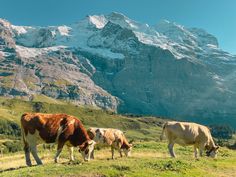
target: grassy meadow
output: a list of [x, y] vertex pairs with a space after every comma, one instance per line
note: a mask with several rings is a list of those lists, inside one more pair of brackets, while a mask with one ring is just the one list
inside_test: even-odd
[[121, 176], [141, 177], [162, 176], [170, 177], [171, 176], [187, 177], [192, 176], [225, 177], [232, 177], [236, 176], [236, 152], [225, 148], [221, 148], [220, 153], [217, 159], [213, 159], [206, 157], [195, 160], [193, 156], [193, 151], [191, 147], [184, 147], [176, 146], [177, 159], [170, 158], [167, 152], [166, 144], [163, 142], [145, 141], [136, 143], [132, 153], [132, 157], [126, 158], [120, 158], [117, 151], [115, 154], [116, 156], [115, 160], [111, 160], [111, 153], [109, 148], [104, 148], [96, 151], [95, 161], [83, 162], [80, 154], [75, 152], [76, 161], [72, 163], [69, 162], [69, 157], [66, 148], [63, 151], [59, 163], [55, 164], [53, 160], [55, 149], [51, 151], [40, 149], [40, 156], [45, 164], [41, 166], [25, 167], [24, 162], [25, 164], [23, 153], [21, 152], [14, 154], [9, 154], [0, 158], [1, 163], [1, 168], [3, 171], [0, 176], [10, 177], [17, 176], [42, 176], [40, 177], [48, 176], [52, 177], [61, 176], [76, 176], [87, 177], [98, 176], [96, 177], [105, 176], [112, 176], [116, 177]]
[[[87, 162], [83, 162], [80, 154], [75, 149], [75, 162], [69, 162], [69, 157], [66, 146], [63, 150], [59, 163], [57, 165], [52, 161], [56, 151], [55, 148], [51, 150], [43, 149], [41, 144], [38, 146], [39, 154], [44, 164], [40, 166], [26, 167], [23, 152], [22, 150], [14, 153], [7, 153], [0, 154], [0, 176], [10, 177], [19, 176], [41, 177], [48, 176], [52, 177], [56, 176], [81, 177], [99, 177], [112, 176], [117, 177], [124, 176], [143, 177], [162, 176], [171, 177], [176, 176], [183, 177], [181, 176], [224, 177], [236, 177], [236, 151], [223, 147], [220, 148], [219, 154], [217, 159], [212, 159], [207, 157], [203, 157], [198, 159], [194, 159], [192, 147], [183, 147], [176, 145], [175, 148], [177, 158], [173, 159], [168, 155], [166, 141], [160, 142], [159, 138], [164, 120], [160, 118], [146, 117], [131, 117], [122, 115], [118, 115], [111, 112], [87, 107], [73, 105], [64, 101], [60, 101], [42, 96], [35, 96], [31, 102], [18, 99], [12, 99], [0, 98], [0, 121], [14, 122], [18, 124], [22, 113], [35, 111], [35, 109], [40, 109], [40, 112], [51, 113], [57, 113], [61, 112], [77, 116], [83, 123], [87, 127], [93, 126], [100, 127], [109, 127], [118, 128], [125, 131], [128, 139], [134, 139], [134, 146], [131, 157], [127, 158], [126, 157], [120, 158], [117, 150], [115, 153], [115, 160], [111, 160], [111, 155], [110, 148], [97, 146], [95, 153], [95, 160]], [[22, 146], [17, 133], [12, 135], [11, 126], [8, 131], [0, 134], [0, 147], [6, 142], [16, 142], [17, 146]]]

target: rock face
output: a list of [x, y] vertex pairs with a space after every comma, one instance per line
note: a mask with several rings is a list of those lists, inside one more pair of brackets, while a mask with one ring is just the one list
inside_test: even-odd
[[194, 121], [204, 123], [229, 123], [236, 128], [236, 110], [234, 106], [236, 102], [236, 57], [220, 49], [217, 39], [212, 35], [201, 29], [195, 28], [186, 28], [180, 25], [164, 20], [154, 26], [139, 23], [128, 18], [122, 14], [112, 13], [108, 15], [100, 15], [88, 16], [79, 22], [66, 26], [35, 27], [25, 26], [15, 26], [3, 20], [0, 21], [0, 57], [1, 63], [0, 68], [1, 86], [0, 95], [22, 95], [27, 96], [35, 94], [43, 94], [55, 98], [70, 100], [78, 104], [92, 105], [124, 113], [129, 113], [173, 117], [177, 119]]
[[[69, 100], [77, 104], [90, 105], [103, 108], [109, 110], [116, 111], [118, 106], [119, 100], [97, 85], [94, 82], [91, 77], [96, 70], [91, 64], [89, 60], [81, 56], [79, 57], [73, 53], [73, 51], [63, 46], [49, 47], [44, 47], [49, 45], [48, 42], [50, 37], [49, 30], [39, 29], [36, 33], [36, 39], [34, 42], [28, 41], [32, 44], [31, 48], [24, 46], [18, 44], [19, 34], [14, 33], [15, 25], [12, 29], [2, 25], [10, 23], [2, 20], [2, 23], [0, 37], [1, 41], [0, 50], [0, 58], [1, 62], [0, 69], [0, 96], [21, 96], [30, 98], [36, 94], [43, 94], [52, 98]], [[33, 46], [37, 46], [37, 48], [33, 48]], [[37, 36], [42, 35], [41, 38]]]

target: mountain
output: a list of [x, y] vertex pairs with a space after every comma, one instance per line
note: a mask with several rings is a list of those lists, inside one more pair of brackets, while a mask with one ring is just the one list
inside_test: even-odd
[[43, 27], [33, 26], [16, 26], [3, 19], [0, 20], [0, 95], [7, 96], [19, 96], [29, 98], [36, 94], [42, 94], [53, 98], [69, 100], [77, 104], [91, 105], [123, 113], [129, 113], [147, 115], [155, 115], [210, 124], [225, 123], [236, 127], [236, 111], [235, 107], [236, 101], [236, 56], [224, 51], [220, 48], [216, 37], [199, 28], [189, 28], [164, 20], [152, 26], [134, 21], [122, 14], [114, 12], [107, 15], [96, 15], [88, 16], [79, 22], [68, 25]]

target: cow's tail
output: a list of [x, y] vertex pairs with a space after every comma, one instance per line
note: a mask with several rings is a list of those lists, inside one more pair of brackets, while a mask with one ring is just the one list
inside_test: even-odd
[[25, 132], [21, 124], [21, 129], [22, 141], [24, 145], [28, 143], [27, 142], [25, 136]]
[[21, 133], [22, 141], [25, 146], [28, 144], [26, 138], [25, 132], [23, 126], [22, 119], [23, 121], [25, 114], [26, 116], [26, 113], [22, 115], [21, 118]]
[[162, 132], [160, 138], [161, 142], [164, 138], [165, 130], [166, 129], [167, 121], [163, 126]]

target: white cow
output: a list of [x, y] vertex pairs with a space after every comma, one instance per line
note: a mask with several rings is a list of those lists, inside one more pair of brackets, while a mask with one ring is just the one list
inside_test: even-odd
[[165, 123], [163, 129], [162, 134], [160, 138], [162, 140], [165, 133], [168, 141], [168, 146], [169, 152], [172, 157], [176, 157], [175, 152], [174, 154], [173, 147], [175, 143], [176, 143], [183, 146], [189, 145], [193, 145], [194, 147], [195, 158], [197, 158], [198, 154], [198, 148], [200, 151], [200, 156], [204, 155], [203, 154], [204, 149], [208, 150], [207, 151], [207, 156], [213, 157], [213, 158], [217, 156], [217, 154], [219, 146], [216, 146], [214, 142], [209, 129], [205, 126], [198, 124], [194, 123], [184, 122], [168, 121], [170, 122]]
[[[122, 150], [128, 158], [130, 155], [132, 149], [132, 145], [131, 142], [128, 142], [124, 134], [121, 130], [109, 128], [98, 128], [92, 127], [87, 130], [89, 137], [97, 143], [104, 144], [111, 146], [112, 158], [113, 160], [114, 158], [114, 151], [116, 148], [119, 152], [121, 157], [122, 157]], [[92, 153], [92, 157], [94, 156]]]

